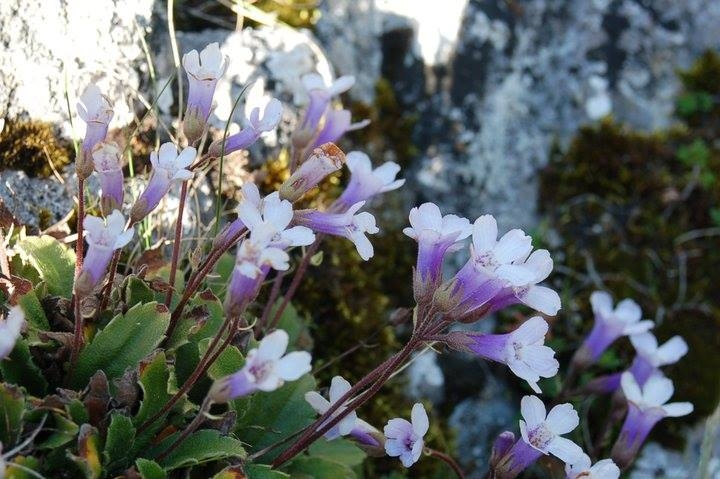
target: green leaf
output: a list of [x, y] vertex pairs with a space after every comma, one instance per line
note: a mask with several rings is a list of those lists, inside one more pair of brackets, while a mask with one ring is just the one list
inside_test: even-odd
[[225, 253], [216, 264], [214, 274], [207, 278], [207, 283], [208, 285], [216, 295], [221, 297], [226, 289], [232, 272], [236, 262], [235, 255], [229, 253]]
[[168, 391], [168, 385], [170, 374], [166, 362], [165, 352], [159, 351], [148, 364], [141, 366], [139, 374], [139, 382], [143, 392], [143, 398], [138, 412], [133, 421], [136, 426], [138, 426], [159, 411], [169, 400], [172, 397]]
[[50, 294], [70, 298], [72, 294], [75, 263], [75, 255], [73, 251], [53, 237], [45, 235], [40, 237], [31, 236], [20, 241], [15, 245], [15, 249], [34, 269], [38, 271], [39, 275], [46, 283]]
[[108, 464], [108, 468], [125, 468], [130, 462], [130, 456], [135, 440], [136, 430], [130, 418], [121, 414], [112, 414], [111, 419], [107, 434], [104, 451], [104, 456]]
[[48, 384], [41, 371], [34, 362], [27, 343], [23, 340], [18, 340], [13, 350], [8, 358], [0, 362], [0, 371], [4, 380], [24, 387], [31, 394], [38, 396], [43, 396], [48, 388]]
[[53, 413], [52, 416], [54, 419], [54, 425], [48, 425], [46, 428], [52, 432], [46, 439], [36, 445], [36, 448], [41, 449], [56, 449], [74, 440], [78, 433], [79, 429], [78, 425], [58, 413]]
[[213, 337], [217, 334], [225, 319], [224, 309], [220, 301], [211, 291], [207, 290], [195, 296], [188, 304], [185, 309], [185, 313], [182, 317], [168, 342], [167, 349], [175, 349], [189, 342], [197, 343], [204, 339]]
[[46, 331], [50, 330], [50, 326], [35, 289], [32, 289], [18, 299], [18, 303], [25, 314], [25, 318], [30, 328], [42, 331]]
[[[161, 463], [166, 470], [171, 470], [232, 457], [241, 459], [247, 457], [241, 441], [228, 436], [222, 436], [218, 430], [201, 430], [192, 434], [164, 458]], [[174, 434], [162, 443], [159, 450], [163, 450], [173, 443], [178, 434]]]
[[98, 444], [99, 444], [98, 430], [88, 424], [83, 424], [80, 428], [78, 439], [78, 456], [70, 454], [70, 458], [74, 461], [83, 473], [86, 479], [98, 479], [102, 473], [102, 464], [101, 464]]
[[332, 479], [356, 479], [356, 474], [348, 467], [342, 464], [318, 457], [301, 456], [291, 462], [286, 469], [293, 478]]
[[283, 472], [277, 470], [273, 470], [270, 465], [256, 464], [248, 464], [245, 469], [245, 472], [247, 476], [247, 479], [279, 479], [290, 478], [291, 476]]
[[[296, 308], [290, 302], [283, 311], [278, 324], [278, 328], [286, 331], [289, 336], [289, 345], [300, 350], [311, 350], [313, 346], [313, 342], [308, 330], [307, 325], [303, 317], [301, 317]], [[275, 312], [282, 302], [282, 298], [280, 298], [274, 307], [270, 318], [274, 317]]]
[[140, 361], [151, 353], [161, 342], [169, 323], [169, 314], [166, 306], [154, 303], [138, 305], [112, 319], [104, 329], [97, 334], [93, 340], [80, 354], [73, 381], [74, 386], [78, 388], [83, 387], [94, 373], [99, 370], [103, 370], [109, 380], [121, 376], [127, 368], [135, 367]]
[[158, 464], [154, 461], [142, 458], [138, 458], [136, 462], [136, 466], [139, 472], [143, 479], [166, 479], [167, 475], [163, 468]]
[[[244, 359], [242, 354], [237, 347], [230, 345], [219, 355], [217, 359], [210, 367], [207, 373], [210, 378], [214, 380], [227, 376], [236, 372], [244, 365]], [[202, 350], [205, 351], [206, 347]]]
[[361, 464], [367, 455], [351, 441], [344, 439], [336, 439], [329, 442], [323, 438], [315, 442], [309, 447], [308, 452], [309, 456], [322, 458], [352, 467]]
[[147, 284], [146, 282], [135, 276], [129, 276], [126, 281], [125, 288], [125, 302], [129, 308], [138, 304], [149, 303], [155, 299], [155, 294]]
[[[312, 422], [316, 416], [315, 412], [304, 399], [305, 393], [316, 389], [315, 379], [310, 375], [305, 375], [298, 380], [289, 382], [279, 389], [272, 392], [258, 392], [253, 395], [245, 402], [246, 407], [237, 410], [238, 414], [238, 422], [236, 428], [236, 435], [241, 438], [252, 447], [252, 451], [258, 451], [282, 439], [286, 438]], [[280, 451], [274, 450], [262, 456], [263, 463], [270, 461], [278, 455]], [[236, 408], [239, 402], [233, 402], [232, 407]]]
[[4, 444], [6, 448], [16, 444], [22, 431], [23, 425], [22, 421], [25, 407], [25, 397], [20, 389], [13, 385], [5, 383], [0, 383], [0, 443]]

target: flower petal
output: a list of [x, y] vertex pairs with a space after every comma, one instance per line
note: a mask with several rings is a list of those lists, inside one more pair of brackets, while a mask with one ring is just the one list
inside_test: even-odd
[[411, 417], [413, 429], [418, 436], [423, 437], [427, 432], [429, 428], [429, 421], [427, 413], [424, 407], [421, 403], [415, 403], [412, 409], [411, 413]]
[[549, 429], [556, 434], [559, 435], [565, 434], [575, 429], [579, 424], [579, 416], [571, 404], [567, 403], [555, 406], [548, 414], [546, 421], [545, 421]]
[[521, 400], [521, 413], [527, 424], [527, 429], [532, 430], [545, 421], [546, 417], [546, 409], [544, 403], [536, 396], [524, 396]]
[[561, 301], [557, 292], [549, 288], [542, 286], [531, 286], [523, 296], [521, 299], [524, 304], [536, 310], [548, 315], [553, 316], [557, 314], [561, 307]]
[[390, 419], [383, 429], [384, 435], [389, 439], [403, 439], [408, 435], [412, 434], [413, 430], [412, 424], [408, 421], [404, 419], [400, 418], [393, 418], [395, 419]]
[[548, 452], [558, 458], [567, 463], [571, 463], [578, 460], [584, 453], [582, 448], [569, 439], [557, 436], [548, 443], [547, 448]]
[[693, 404], [689, 402], [678, 402], [674, 403], [664, 404], [663, 409], [667, 417], [679, 417], [687, 415], [693, 412], [694, 408]]
[[491, 215], [481, 215], [474, 223], [472, 236], [473, 240], [473, 244], [477, 252], [489, 251], [493, 249], [497, 241], [498, 229], [496, 219]]
[[324, 414], [328, 410], [330, 406], [330, 402], [322, 396], [322, 395], [315, 391], [309, 391], [305, 393], [304, 397], [306, 401], [316, 412], [320, 414]]
[[351, 384], [347, 380], [340, 376], [336, 376], [332, 378], [329, 394], [330, 403], [334, 404], [344, 395], [351, 389]]
[[279, 360], [276, 366], [276, 372], [283, 380], [292, 381], [299, 379], [303, 375], [311, 371], [311, 355], [305, 351], [295, 351], [287, 354]]
[[259, 360], [265, 361], [270, 360], [277, 360], [281, 358], [287, 349], [289, 338], [288, 334], [283, 330], [279, 329], [265, 336], [260, 342], [257, 355]]
[[613, 308], [613, 303], [612, 296], [608, 293], [604, 291], [594, 291], [590, 297], [590, 301], [594, 314], [599, 315], [606, 317], [612, 314]]
[[628, 372], [624, 372], [621, 377], [621, 387], [625, 396], [627, 400], [637, 404], [641, 403], [643, 399], [643, 396], [640, 388], [637, 382], [632, 373]]

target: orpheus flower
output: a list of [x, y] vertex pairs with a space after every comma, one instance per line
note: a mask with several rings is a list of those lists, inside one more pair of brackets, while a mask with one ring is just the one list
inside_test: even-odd
[[263, 238], [260, 241], [266, 241], [270, 246], [283, 249], [298, 246], [306, 246], [314, 243], [315, 235], [310, 228], [303, 226], [295, 226], [288, 228], [293, 218], [293, 207], [289, 201], [281, 199], [278, 192], [274, 192], [261, 200], [260, 204], [256, 206], [252, 200], [242, 202], [238, 207], [238, 215], [250, 232], [251, 239]]
[[498, 230], [496, 219], [491, 215], [482, 215], [474, 223], [472, 229], [472, 243], [470, 249], [471, 257], [455, 276], [452, 285], [454, 300], [458, 307], [454, 312], [460, 321], [464, 317], [471, 317], [472, 313], [486, 305], [504, 288], [508, 288], [507, 295], [511, 300], [515, 296], [510, 294], [510, 288], [523, 286], [534, 279], [536, 274], [524, 265], [515, 264], [528, 256], [532, 250], [531, 238], [519, 229], [510, 230], [497, 240]]
[[326, 85], [322, 77], [316, 73], [310, 73], [302, 76], [301, 80], [309, 96], [309, 103], [300, 130], [315, 132], [321, 119], [326, 111], [332, 98], [348, 90], [354, 85], [356, 79], [352, 76], [342, 76], [329, 85]]
[[141, 220], [157, 207], [162, 198], [167, 194], [174, 183], [186, 181], [192, 178], [193, 174], [188, 168], [196, 157], [196, 150], [192, 147], [187, 147], [178, 154], [176, 146], [170, 141], [161, 145], [158, 152], [151, 152], [150, 159], [152, 166], [152, 171], [146, 188], [133, 206], [131, 213], [131, 219], [134, 224]]
[[226, 155], [233, 152], [247, 148], [257, 141], [264, 132], [268, 132], [274, 130], [277, 126], [282, 118], [283, 107], [279, 100], [273, 98], [267, 104], [264, 109], [262, 118], [260, 118], [260, 108], [256, 107], [252, 109], [247, 124], [241, 131], [234, 135], [228, 137], [225, 141], [224, 150], [222, 139], [213, 142], [209, 149], [209, 154], [214, 157], [220, 157], [223, 153]]
[[295, 381], [311, 370], [311, 355], [304, 351], [286, 352], [289, 340], [288, 334], [283, 330], [277, 330], [262, 339], [257, 348], [251, 349], [247, 354], [245, 364], [238, 372], [217, 381], [211, 391], [210, 395], [216, 402], [221, 403], [259, 391], [271, 392], [279, 388], [287, 381]]
[[97, 145], [92, 154], [94, 167], [99, 177], [101, 188], [101, 203], [102, 211], [106, 214], [114, 210], [118, 210], [122, 209], [124, 193], [124, 177], [122, 172], [121, 153], [120, 149], [116, 143], [112, 142], [102, 142]]
[[76, 291], [81, 295], [85, 295], [98, 285], [105, 275], [108, 266], [115, 250], [122, 248], [133, 238], [134, 228], [125, 229], [125, 219], [120, 211], [114, 210], [105, 220], [88, 214], [83, 221], [83, 227], [87, 233], [86, 238], [88, 245], [87, 253], [83, 262], [83, 266], [75, 285]]
[[376, 195], [397, 189], [405, 183], [404, 179], [395, 180], [401, 166], [393, 162], [386, 162], [382, 165], [374, 169], [369, 157], [364, 153], [357, 151], [347, 153], [346, 162], [351, 174], [348, 184], [336, 203], [340, 209], [344, 210], [361, 201], [366, 201]]
[[630, 368], [630, 371], [641, 386], [653, 375], [657, 372], [660, 367], [676, 363], [681, 358], [688, 352], [688, 345], [681, 336], [674, 336], [661, 346], [659, 346], [656, 338], [651, 332], [635, 334], [629, 337], [636, 351], [636, 356]]
[[427, 285], [430, 289], [441, 281], [442, 265], [445, 254], [449, 251], [455, 250], [459, 247], [458, 243], [468, 237], [472, 231], [468, 220], [451, 214], [443, 216], [438, 206], [432, 203], [426, 203], [412, 209], [409, 214], [410, 227], [404, 229], [403, 233], [418, 242], [418, 253], [416, 271], [416, 284]]
[[25, 314], [20, 306], [13, 306], [9, 311], [7, 315], [4, 319], [0, 318], [0, 360], [6, 358], [12, 351], [25, 323]]
[[649, 320], [641, 321], [642, 312], [638, 304], [631, 299], [625, 299], [619, 302], [613, 310], [613, 299], [608, 293], [601, 291], [594, 291], [590, 299], [595, 318], [595, 323], [590, 333], [574, 356], [573, 361], [578, 367], [585, 367], [597, 361], [603, 353], [614, 341], [623, 336], [643, 333], [654, 327], [654, 323]]
[[350, 110], [340, 109], [336, 110], [330, 109], [325, 113], [325, 120], [322, 128], [315, 139], [312, 145], [313, 148], [329, 142], [336, 142], [347, 132], [361, 129], [370, 124], [370, 120], [366, 119], [355, 123], [352, 123]]
[[76, 171], [79, 178], [84, 179], [90, 176], [93, 168], [91, 158], [92, 151], [96, 145], [105, 139], [110, 121], [113, 119], [114, 112], [108, 98], [102, 94], [99, 88], [94, 84], [90, 84], [85, 90], [81, 96], [77, 106], [78, 113], [80, 117], [86, 124], [86, 133], [83, 140], [81, 148], [81, 153], [76, 166]]
[[[346, 416], [334, 426], [327, 431], [323, 436], [329, 441], [341, 436], [350, 436], [360, 446], [369, 450], [380, 447], [381, 443], [378, 437], [381, 437], [378, 430], [363, 420], [358, 418], [356, 413], [353, 411]], [[315, 391], [310, 391], [305, 394], [305, 399], [317, 413], [323, 414], [343, 396], [351, 389], [350, 383], [339, 375], [332, 378], [329, 394], [329, 401]], [[331, 417], [335, 417], [347, 408], [343, 406], [336, 410]]]
[[294, 202], [301, 198], [305, 193], [319, 184], [325, 177], [341, 168], [345, 161], [345, 154], [335, 144], [325, 144], [318, 148], [314, 149], [312, 153], [292, 174], [278, 189], [280, 196], [284, 199]]
[[374, 234], [380, 231], [376, 225], [374, 216], [368, 212], [356, 213], [361, 209], [365, 202], [360, 202], [350, 207], [345, 213], [329, 213], [312, 210], [299, 211], [295, 218], [297, 223], [308, 226], [313, 231], [347, 238], [355, 244], [358, 254], [366, 261], [374, 255], [374, 249], [366, 234]]
[[600, 460], [592, 466], [591, 458], [585, 454], [578, 459], [575, 463], [571, 463], [566, 464], [566, 479], [619, 479], [620, 475], [620, 470], [616, 464], [610, 459]]
[[384, 434], [386, 438], [385, 445], [385, 449], [388, 455], [392, 457], [399, 457], [404, 467], [408, 468], [418, 461], [422, 452], [424, 445], [423, 437], [427, 432], [429, 428], [429, 422], [427, 414], [422, 404], [416, 403], [413, 407], [411, 413], [411, 422], [401, 418], [390, 419], [384, 428]]
[[630, 372], [624, 372], [621, 379], [621, 386], [628, 403], [628, 413], [617, 440], [612, 450], [611, 455], [614, 461], [623, 469], [629, 466], [633, 461], [648, 435], [657, 422], [666, 417], [680, 417], [691, 413], [694, 409], [692, 404], [688, 402], [666, 403], [673, 396], [674, 388], [671, 380], [660, 375], [652, 375], [642, 388]]
[[217, 43], [211, 43], [199, 53], [194, 49], [183, 56], [182, 63], [188, 77], [189, 87], [187, 105], [183, 126], [184, 132], [191, 144], [198, 140], [203, 134], [207, 121], [213, 106], [213, 98], [218, 80], [225, 73], [228, 63], [227, 57], [223, 56]]
[[549, 378], [557, 374], [559, 367], [558, 361], [554, 358], [555, 352], [550, 348], [544, 345], [545, 336], [548, 330], [548, 324], [543, 318], [536, 316], [529, 319], [513, 332], [506, 334], [452, 333], [465, 348], [482, 357], [495, 361], [505, 363], [515, 375], [527, 381], [531, 388], [537, 393], [541, 392], [537, 383], [541, 377]]

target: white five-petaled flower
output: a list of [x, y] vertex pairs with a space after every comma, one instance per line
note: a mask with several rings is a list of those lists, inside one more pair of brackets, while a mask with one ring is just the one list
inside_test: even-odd
[[656, 338], [651, 332], [644, 332], [646, 333], [634, 334], [629, 337], [639, 357], [646, 361], [651, 365], [656, 368], [676, 363], [681, 358], [688, 352], [688, 346], [684, 339], [679, 336], [675, 336], [666, 341], [663, 345], [659, 346]]
[[572, 441], [560, 436], [575, 429], [579, 423], [579, 416], [570, 403], [556, 405], [547, 415], [545, 405], [537, 396], [524, 396], [521, 401], [521, 413], [524, 419], [520, 421], [520, 429], [523, 441], [535, 449], [545, 454], [552, 454], [566, 463], [576, 462], [584, 453], [580, 447]]
[[125, 218], [119, 210], [115, 210], [104, 220], [99, 217], [88, 215], [83, 219], [83, 226], [86, 233], [86, 239], [88, 243], [87, 253], [84, 260], [82, 270], [76, 282], [76, 290], [81, 293], [86, 293], [96, 286], [104, 276], [114, 251], [125, 246], [133, 238], [134, 228], [125, 229]]
[[256, 206], [252, 197], [249, 201], [243, 201], [238, 207], [238, 215], [250, 232], [250, 238], [263, 242], [278, 248], [287, 248], [297, 246], [307, 246], [314, 242], [315, 236], [310, 228], [303, 226], [296, 226], [288, 228], [293, 218], [293, 207], [289, 201], [281, 199], [278, 192], [274, 192], [261, 200], [260, 204]]
[[184, 148], [179, 154], [175, 145], [171, 141], [161, 145], [158, 152], [154, 151], [150, 153], [150, 161], [153, 168], [146, 188], [140, 196], [133, 207], [131, 218], [134, 223], [142, 219], [155, 209], [161, 200], [168, 192], [174, 183], [186, 181], [192, 178], [193, 174], [188, 168], [196, 157], [197, 150], [192, 147]]
[[[332, 378], [329, 393], [329, 400], [326, 399], [316, 391], [310, 391], [305, 394], [305, 399], [317, 413], [323, 414], [344, 395], [351, 389], [350, 383], [339, 375]], [[358, 418], [356, 412], [352, 411], [324, 434], [324, 437], [328, 440], [332, 440], [338, 437], [350, 434], [355, 427]], [[347, 408], [343, 405], [333, 413], [333, 417], [342, 412]]]
[[642, 412], [652, 412], [662, 417], [678, 417], [690, 414], [693, 410], [693, 405], [688, 402], [667, 403], [674, 393], [674, 387], [672, 381], [662, 375], [654, 375], [649, 378], [644, 386], [640, 387], [633, 375], [628, 372], [624, 372], [621, 378], [621, 387], [626, 398], [630, 402]]
[[537, 383], [541, 377], [549, 378], [557, 374], [559, 367], [559, 363], [554, 357], [555, 352], [543, 343], [548, 330], [548, 324], [543, 318], [536, 316], [529, 319], [514, 331], [508, 334], [489, 335], [468, 333], [450, 333], [457, 335], [464, 335], [466, 339], [460, 339], [471, 351], [482, 357], [507, 364], [515, 375], [527, 381], [531, 388], [537, 393], [541, 392]]
[[395, 162], [387, 162], [373, 170], [370, 158], [364, 153], [357, 151], [347, 153], [346, 163], [351, 173], [350, 179], [347, 186], [337, 201], [340, 208], [345, 209], [360, 201], [366, 201], [376, 195], [398, 189], [405, 183], [405, 179], [395, 179], [401, 167]]
[[245, 364], [239, 372], [221, 379], [213, 388], [212, 395], [217, 402], [225, 402], [232, 399], [250, 394], [258, 390], [268, 392], [278, 389], [287, 381], [295, 381], [311, 370], [311, 355], [304, 351], [286, 352], [289, 340], [288, 334], [283, 330], [277, 330], [262, 339], [258, 347], [249, 351], [247, 355]]
[[409, 467], [419, 460], [421, 454], [424, 446], [424, 442], [423, 438], [429, 428], [429, 420], [426, 412], [422, 404], [417, 403], [412, 407], [411, 418], [411, 422], [401, 418], [390, 419], [384, 428], [384, 434], [386, 438], [385, 449], [388, 455], [392, 457], [399, 457], [404, 467]]
[[109, 124], [114, 114], [109, 99], [101, 93], [99, 88], [94, 84], [90, 84], [85, 90], [81, 96], [77, 106], [79, 116], [86, 124], [86, 132], [82, 144], [82, 158], [78, 158], [78, 164], [76, 165], [77, 173], [80, 178], [87, 178], [92, 172], [92, 164], [90, 156], [95, 146], [106, 138]]
[[566, 479], [618, 479], [620, 476], [620, 470], [616, 464], [610, 459], [603, 459], [592, 465], [591, 458], [585, 454], [575, 462], [566, 464]]
[[325, 113], [332, 97], [340, 94], [350, 89], [355, 84], [355, 78], [352, 76], [342, 76], [329, 85], [326, 85], [322, 77], [316, 73], [310, 73], [302, 76], [301, 80], [309, 96], [309, 102], [307, 110], [301, 126], [302, 130], [314, 132], [319, 124], [320, 120]]
[[8, 356], [12, 351], [25, 323], [25, 316], [21, 306], [13, 306], [9, 311], [5, 319], [0, 318], [0, 360], [1, 360]]
[[471, 262], [475, 269], [491, 275], [495, 275], [512, 285], [521, 285], [531, 281], [535, 278], [530, 271], [522, 265], [514, 264], [514, 262], [527, 258], [532, 250], [532, 238], [519, 229], [514, 229], [507, 232], [498, 240], [498, 227], [495, 218], [491, 215], [483, 215], [478, 218], [473, 225], [473, 229], [471, 249]]
[[260, 107], [254, 107], [251, 111], [245, 127], [239, 132], [229, 137], [225, 140], [224, 149], [222, 139], [214, 141], [209, 149], [209, 154], [214, 157], [219, 157], [224, 154], [226, 155], [235, 151], [246, 149], [258, 140], [264, 132], [268, 132], [274, 130], [277, 126], [282, 118], [283, 108], [279, 100], [272, 98], [264, 107], [262, 119], [260, 116]]

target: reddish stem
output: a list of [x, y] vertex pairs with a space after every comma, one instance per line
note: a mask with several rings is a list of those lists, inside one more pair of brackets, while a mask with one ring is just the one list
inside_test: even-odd
[[165, 300], [165, 306], [169, 307], [171, 302], [174, 290], [176, 275], [181, 243], [184, 210], [188, 189], [188, 182], [184, 181], [181, 186], [181, 190], [178, 209], [178, 213], [175, 228], [175, 232], [169, 279], [169, 286]]
[[458, 478], [464, 479], [465, 475], [457, 462], [449, 455], [431, 448], [426, 448], [426, 451], [430, 456], [438, 458], [444, 462], [454, 471]]

